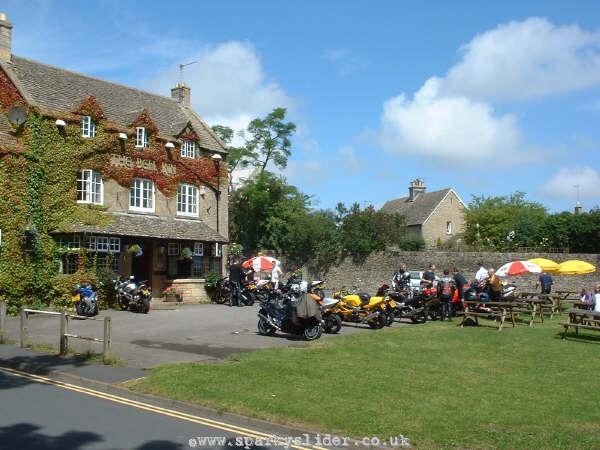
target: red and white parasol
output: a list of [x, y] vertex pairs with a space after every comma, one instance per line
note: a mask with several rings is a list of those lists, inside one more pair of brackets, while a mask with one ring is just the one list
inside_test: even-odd
[[505, 264], [498, 269], [495, 273], [498, 276], [502, 277], [523, 275], [529, 273], [542, 273], [542, 268], [536, 264], [529, 261], [514, 261]]
[[254, 272], [268, 271], [272, 270], [275, 264], [279, 262], [278, 260], [272, 257], [266, 256], [257, 256], [247, 260], [242, 263], [242, 268], [247, 269], [252, 268]]

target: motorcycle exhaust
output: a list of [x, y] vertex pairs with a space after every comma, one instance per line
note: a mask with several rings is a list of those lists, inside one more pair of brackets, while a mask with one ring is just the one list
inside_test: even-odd
[[365, 317], [362, 321], [363, 323], [366, 322], [367, 322], [379, 316], [381, 312], [377, 311], [375, 312], [374, 312]]
[[277, 329], [277, 330], [282, 331], [280, 327], [276, 324], [268, 317], [260, 313], [258, 313], [258, 317], [263, 319], [267, 321], [270, 325]]

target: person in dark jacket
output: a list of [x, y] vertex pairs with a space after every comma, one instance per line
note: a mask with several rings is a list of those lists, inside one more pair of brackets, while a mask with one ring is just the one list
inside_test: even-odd
[[230, 292], [230, 306], [242, 306], [239, 300], [242, 283], [245, 277], [245, 274], [238, 259], [235, 259], [229, 269], [229, 280], [231, 289]]

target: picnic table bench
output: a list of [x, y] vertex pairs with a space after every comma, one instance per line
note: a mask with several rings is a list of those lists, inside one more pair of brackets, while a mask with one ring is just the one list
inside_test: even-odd
[[568, 321], [560, 324], [564, 327], [562, 339], [565, 339], [569, 328], [574, 328], [577, 336], [579, 328], [594, 330], [600, 331], [600, 312], [585, 309], [573, 308], [567, 311], [569, 316]]
[[[479, 301], [464, 301], [464, 316], [459, 326], [464, 327], [466, 320], [470, 318], [474, 319], [476, 325], [479, 325], [478, 317], [484, 317], [498, 322], [498, 330], [501, 331], [507, 318], [511, 320], [513, 327], [515, 327], [515, 314], [513, 310], [513, 302], [487, 302], [483, 303]], [[482, 308], [478, 308], [478, 305], [482, 305]]]

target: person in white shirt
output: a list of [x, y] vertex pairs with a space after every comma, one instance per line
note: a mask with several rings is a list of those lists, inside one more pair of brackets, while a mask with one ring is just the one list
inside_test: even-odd
[[277, 289], [278, 288], [279, 280], [279, 276], [283, 274], [279, 261], [277, 261], [274, 266], [271, 273], [271, 281], [273, 284], [273, 289]]
[[475, 275], [475, 280], [480, 283], [484, 282], [488, 277], [488, 269], [487, 269], [483, 266], [482, 262], [478, 262], [479, 268]]
[[599, 312], [600, 312], [600, 286], [596, 286], [594, 298], [595, 303], [594, 307], [594, 311]]

